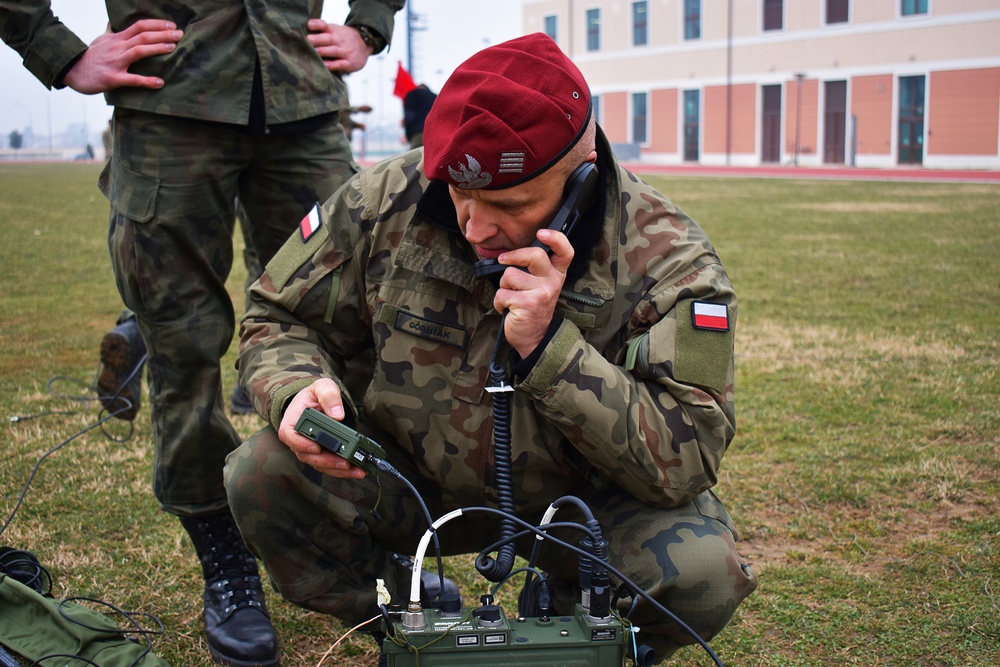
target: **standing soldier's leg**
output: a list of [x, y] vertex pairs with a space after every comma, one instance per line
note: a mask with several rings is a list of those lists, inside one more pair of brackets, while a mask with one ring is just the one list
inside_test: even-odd
[[273, 134], [255, 139], [253, 155], [239, 182], [239, 201], [249, 220], [250, 233], [260, 266], [264, 268], [281, 246], [298, 230], [300, 221], [316, 203], [322, 204], [342, 185], [359, 170], [335, 114], [329, 114], [329, 120], [315, 131], [299, 134], [277, 135]]
[[279, 660], [276, 636], [266, 611], [256, 562], [241, 541], [228, 507], [222, 476], [225, 457], [241, 441], [228, 419], [223, 406], [221, 360], [232, 341], [235, 327], [234, 309], [225, 284], [233, 262], [234, 199], [247, 139], [244, 134], [209, 125], [118, 109], [115, 119], [115, 151], [101, 185], [112, 204], [109, 246], [118, 289], [126, 306], [133, 311], [147, 348], [150, 403], [155, 445], [154, 492], [163, 509], [179, 517], [197, 551], [205, 578], [204, 613], [206, 634], [213, 657], [222, 664], [276, 665]]
[[[312, 131], [292, 134], [272, 133], [255, 139], [253, 154], [247, 169], [240, 177], [237, 213], [244, 239], [243, 257], [247, 272], [245, 285], [247, 289], [260, 277], [267, 262], [298, 228], [300, 221], [317, 202], [323, 203], [345, 182], [358, 171], [349, 143], [345, 140], [336, 114], [330, 114]], [[254, 414], [253, 403], [238, 383], [231, 396], [231, 411], [236, 414]]]
[[[253, 158], [240, 179], [239, 201], [249, 223], [249, 232], [260, 266], [264, 268], [281, 246], [291, 239], [301, 239], [299, 227], [301, 221], [314, 205], [323, 203], [359, 170], [336, 114], [330, 114], [326, 122], [317, 129], [305, 134], [269, 135], [256, 140]], [[370, 361], [366, 354], [350, 361], [345, 381], [355, 397], [361, 399], [364, 387], [354, 379], [367, 377], [370, 372]]]
[[[244, 288], [247, 292], [251, 285], [261, 276], [263, 269], [256, 251], [253, 245], [252, 222], [242, 203], [237, 199], [236, 206], [236, 214], [242, 234], [243, 242], [243, 260], [247, 274], [244, 284]], [[238, 381], [233, 388], [230, 400], [230, 409], [233, 414], [256, 414], [253, 404]], [[245, 297], [243, 313], [249, 308], [249, 297]]]

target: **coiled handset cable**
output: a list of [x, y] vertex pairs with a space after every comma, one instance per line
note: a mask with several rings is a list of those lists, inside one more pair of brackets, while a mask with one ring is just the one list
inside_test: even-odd
[[507, 312], [503, 313], [490, 361], [488, 392], [492, 394], [494, 454], [494, 480], [499, 508], [504, 514], [500, 521], [501, 540], [507, 540], [498, 551], [496, 559], [488, 554], [480, 555], [475, 564], [478, 571], [483, 577], [492, 582], [500, 582], [508, 576], [514, 564], [516, 546], [512, 538], [516, 531], [515, 522], [506, 515], [517, 515], [513, 493], [513, 483], [511, 441], [511, 403], [513, 388], [509, 383], [509, 374], [503, 353], [506, 342], [504, 331]]

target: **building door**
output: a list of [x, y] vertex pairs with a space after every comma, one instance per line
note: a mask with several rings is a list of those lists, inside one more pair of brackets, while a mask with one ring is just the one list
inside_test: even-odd
[[825, 83], [824, 140], [824, 163], [839, 164], [844, 164], [845, 160], [846, 135], [847, 89], [846, 81], [831, 81]]
[[900, 87], [898, 132], [898, 160], [899, 164], [921, 165], [923, 156], [924, 115], [925, 93], [925, 76], [914, 76], [900, 77], [899, 81]]
[[698, 90], [684, 91], [684, 160], [690, 162], [697, 162], [700, 156], [699, 152], [700, 116], [700, 95]]
[[763, 163], [780, 163], [781, 106], [781, 85], [764, 85], [762, 89], [762, 133], [761, 142]]

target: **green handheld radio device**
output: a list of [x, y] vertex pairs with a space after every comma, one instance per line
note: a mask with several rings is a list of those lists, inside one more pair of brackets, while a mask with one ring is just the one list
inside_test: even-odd
[[377, 442], [357, 432], [353, 429], [313, 408], [307, 408], [296, 423], [295, 431], [315, 442], [325, 449], [334, 453], [373, 474], [377, 471], [376, 460], [386, 459], [386, 452]]

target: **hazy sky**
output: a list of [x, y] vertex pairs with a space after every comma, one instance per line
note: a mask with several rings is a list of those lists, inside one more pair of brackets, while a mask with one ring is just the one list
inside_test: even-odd
[[[456, 66], [470, 55], [487, 45], [504, 41], [522, 34], [521, 2], [490, 0], [409, 0], [410, 11], [420, 17], [419, 23], [426, 28], [414, 33], [414, 78], [417, 83], [425, 83], [436, 92]], [[50, 126], [54, 134], [60, 134], [72, 123], [86, 123], [91, 131], [105, 126], [112, 113], [101, 95], [85, 96], [68, 89], [49, 91], [22, 66], [20, 55], [0, 42], [0, 145], [6, 146], [6, 138], [12, 130], [23, 131], [31, 125], [36, 136], [48, 136]], [[394, 42], [389, 51], [369, 60], [365, 69], [347, 77], [353, 104], [368, 104], [375, 108], [367, 120], [370, 125], [397, 124], [401, 114], [401, 101], [391, 94], [398, 61], [407, 66], [405, 11], [398, 14]], [[105, 29], [107, 18], [103, 2], [96, 0], [52, 0], [53, 12], [85, 42], [89, 43]], [[323, 18], [331, 22], [341, 22], [347, 15], [347, 0], [325, 0]]]

